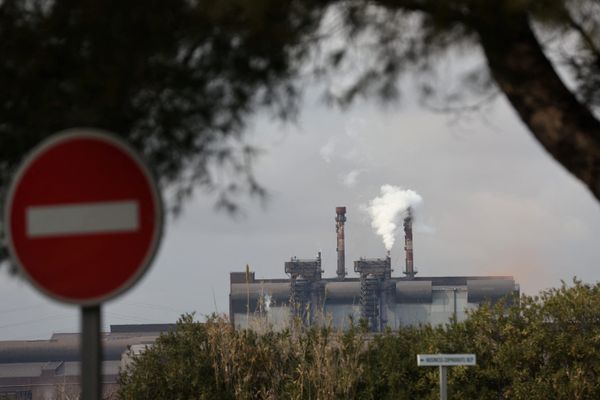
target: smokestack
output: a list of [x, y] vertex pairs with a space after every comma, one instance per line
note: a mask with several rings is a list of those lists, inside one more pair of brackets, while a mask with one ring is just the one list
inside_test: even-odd
[[346, 207], [336, 207], [336, 216], [335, 220], [336, 222], [337, 244], [337, 275], [338, 279], [343, 280], [346, 274], [345, 267], [345, 243], [344, 228], [344, 224], [346, 220]]
[[391, 264], [391, 251], [389, 250], [387, 250], [386, 255], [386, 278], [391, 278], [391, 271], [392, 273]]
[[410, 207], [407, 210], [407, 215], [404, 220], [405, 245], [404, 249], [405, 251], [405, 262], [406, 264], [404, 274], [410, 279], [414, 279], [415, 274], [413, 262], [413, 246], [412, 223], [412, 211]]

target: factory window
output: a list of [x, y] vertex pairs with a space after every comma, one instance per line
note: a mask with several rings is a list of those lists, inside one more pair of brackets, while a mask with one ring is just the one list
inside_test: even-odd
[[29, 389], [24, 391], [23, 391], [0, 392], [0, 400], [32, 400], [32, 393]]

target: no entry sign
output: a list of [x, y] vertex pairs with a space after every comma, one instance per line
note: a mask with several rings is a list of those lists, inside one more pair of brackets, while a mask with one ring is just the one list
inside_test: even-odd
[[144, 163], [126, 144], [109, 134], [94, 130], [77, 129], [59, 133], [40, 144], [24, 161], [13, 179], [6, 202], [5, 219], [9, 250], [15, 262], [36, 287], [48, 295], [61, 301], [84, 305], [98, 304], [129, 288], [144, 272], [152, 260], [162, 232], [162, 205], [157, 187]]

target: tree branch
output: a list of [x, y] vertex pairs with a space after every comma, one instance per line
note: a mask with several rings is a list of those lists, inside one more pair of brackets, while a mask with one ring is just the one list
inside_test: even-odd
[[593, 115], [589, 109], [578, 101], [575, 96], [564, 84], [545, 55], [540, 44], [531, 28], [527, 15], [511, 15], [509, 19], [499, 17], [494, 24], [478, 25], [476, 29], [479, 35], [492, 75], [521, 118], [536, 138], [551, 155], [574, 175], [586, 184], [596, 198], [600, 201], [600, 123]]
[[591, 52], [598, 58], [600, 58], [600, 50], [590, 35], [580, 23], [576, 21], [568, 10], [565, 10], [565, 16], [567, 19], [569, 24], [574, 30], [578, 32], [578, 33], [582, 39], [587, 45]]

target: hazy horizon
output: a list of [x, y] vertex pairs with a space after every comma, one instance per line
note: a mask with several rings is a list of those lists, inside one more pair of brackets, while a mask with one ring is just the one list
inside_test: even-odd
[[[335, 206], [347, 206], [346, 241], [346, 269], [352, 278], [352, 261], [362, 256], [376, 257], [385, 255], [384, 243], [372, 228], [365, 207], [385, 183], [417, 191], [423, 198], [414, 230], [415, 266], [421, 276], [464, 275], [513, 275], [524, 293], [533, 294], [544, 288], [559, 286], [562, 279], [569, 283], [574, 276], [592, 284], [599, 279], [595, 267], [599, 259], [600, 209], [597, 201], [582, 184], [565, 171], [535, 141], [503, 99], [484, 114], [455, 121], [452, 115], [431, 113], [410, 103], [383, 109], [375, 103], [358, 103], [345, 113], [327, 107], [309, 97], [296, 125], [273, 122], [264, 112], [256, 117], [246, 139], [267, 150], [256, 163], [256, 176], [271, 194], [264, 208], [258, 201], [239, 198], [245, 214], [234, 218], [214, 211], [214, 196], [199, 190], [176, 219], [169, 217], [160, 250], [150, 271], [132, 290], [103, 306], [104, 324], [174, 322], [181, 313], [196, 311], [199, 318], [213, 312], [228, 313], [229, 272], [242, 271], [248, 263], [258, 278], [284, 278], [283, 263], [292, 256], [313, 257], [321, 250], [326, 277], [335, 277]], [[79, 310], [74, 306], [65, 306], [43, 297], [26, 282], [9, 275], [3, 267], [0, 282], [0, 339], [48, 339], [53, 332], [71, 332], [79, 330]], [[397, 240], [391, 251], [395, 277], [401, 275], [404, 257], [401, 240]]]

